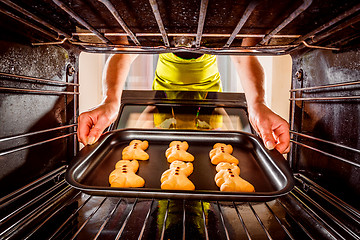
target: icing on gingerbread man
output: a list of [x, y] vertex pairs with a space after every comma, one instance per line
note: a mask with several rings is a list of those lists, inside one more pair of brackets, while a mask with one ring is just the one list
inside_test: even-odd
[[212, 149], [209, 154], [211, 161], [212, 164], [216, 165], [220, 163], [221, 162], [225, 162], [238, 164], [239, 163], [238, 159], [237, 159], [233, 156], [231, 154], [233, 151], [233, 149], [231, 145], [221, 144], [223, 143], [216, 143]]
[[219, 172], [215, 175], [215, 179], [216, 185], [221, 188], [219, 189], [222, 191], [245, 192], [255, 192], [254, 186], [250, 184], [250, 183], [243, 179], [239, 176], [240, 172], [240, 168], [234, 164], [232, 163], [227, 163], [221, 162], [223, 163], [219, 163], [216, 169]]
[[137, 161], [135, 160], [130, 161], [126, 160], [121, 160], [119, 161], [118, 161], [115, 167], [116, 169], [111, 172], [109, 176], [109, 182], [112, 188], [113, 187], [121, 187], [125, 188], [134, 187], [143, 187], [145, 183], [144, 179], [134, 173], [138, 170], [139, 165]]
[[166, 151], [165, 155], [169, 163], [171, 163], [176, 160], [184, 161], [186, 162], [190, 162], [194, 161], [194, 156], [186, 151], [188, 148], [188, 144], [186, 141], [180, 142], [182, 141], [174, 141], [170, 143], [169, 147]]
[[146, 150], [148, 147], [148, 141], [134, 140], [130, 142], [129, 146], [125, 147], [122, 152], [122, 158], [125, 160], [147, 160], [149, 159], [149, 155], [143, 150]]
[[163, 173], [161, 177], [161, 189], [182, 190], [195, 190], [195, 186], [194, 185], [187, 177], [191, 174], [193, 170], [193, 166], [192, 163], [187, 162], [187, 163], [180, 161], [175, 161], [171, 163], [170, 168]]

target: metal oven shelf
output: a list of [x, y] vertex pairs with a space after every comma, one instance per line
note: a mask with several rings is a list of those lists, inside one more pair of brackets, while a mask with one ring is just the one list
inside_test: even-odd
[[301, 174], [295, 174], [296, 188], [286, 196], [267, 202], [206, 201], [130, 198], [91, 196], [71, 188], [63, 180], [65, 168], [62, 167], [31, 184], [0, 200], [0, 237], [6, 239], [121, 239], [359, 239], [360, 212], [340, 200]]

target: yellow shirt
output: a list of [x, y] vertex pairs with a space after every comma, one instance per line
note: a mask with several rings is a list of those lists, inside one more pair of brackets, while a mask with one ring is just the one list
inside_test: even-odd
[[[171, 99], [186, 97], [185, 95], [189, 94], [195, 99], [206, 99], [207, 92], [221, 92], [222, 90], [219, 71], [217, 65], [216, 56], [205, 54], [196, 59], [183, 59], [172, 53], [167, 53], [163, 54], [160, 54], [155, 74], [155, 78], [153, 84], [153, 89], [166, 91], [167, 97]], [[186, 129], [217, 129], [222, 127], [222, 116], [219, 115], [208, 113], [204, 115], [200, 113], [185, 114], [169, 113], [154, 113], [154, 123], [155, 127], [169, 129], [167, 128]], [[176, 92], [179, 91], [194, 91], [191, 93]]]
[[159, 54], [159, 58], [155, 74], [155, 78], [153, 84], [153, 90], [158, 90], [197, 91], [208, 91], [217, 92], [222, 91], [220, 77], [216, 60], [216, 56], [205, 54], [196, 59], [183, 59], [172, 53], [166, 53], [164, 54]]

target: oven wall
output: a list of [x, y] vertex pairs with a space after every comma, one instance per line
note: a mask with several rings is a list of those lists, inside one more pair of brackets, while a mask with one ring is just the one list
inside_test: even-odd
[[[13, 41], [0, 41], [0, 173], [1, 197], [27, 184], [45, 174], [67, 163], [74, 153], [74, 142], [75, 118], [77, 111], [77, 87], [67, 84], [77, 82], [77, 72], [70, 77], [67, 73], [68, 66], [72, 66], [77, 70], [78, 62], [77, 52], [69, 51], [64, 48], [56, 46], [49, 46], [33, 47], [28, 44], [20, 44]], [[29, 80], [26, 76], [34, 78]], [[6, 74], [11, 74], [17, 76], [10, 76]], [[48, 82], [52, 79], [56, 82]]]
[[[292, 135], [293, 144], [290, 159], [294, 171], [305, 175], [347, 202], [359, 208], [360, 182], [360, 110], [360, 85], [358, 83], [345, 86], [335, 86], [328, 88], [303, 90], [292, 93], [293, 100], [291, 107], [291, 129], [294, 131]], [[317, 50], [293, 55], [293, 72], [292, 89], [304, 88], [344, 83], [358, 82], [360, 78], [360, 52], [356, 49], [347, 52], [335, 53], [325, 50]], [[302, 71], [302, 77], [298, 74]]]

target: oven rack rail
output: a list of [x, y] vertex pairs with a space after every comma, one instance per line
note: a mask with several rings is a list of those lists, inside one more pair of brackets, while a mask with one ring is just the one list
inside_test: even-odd
[[[79, 27], [85, 28], [89, 32], [79, 33], [69, 33], [61, 30], [57, 27], [24, 8], [9, 0], [0, 0], [0, 1], [17, 13], [14, 13], [0, 7], [0, 12], [31, 28], [35, 29], [55, 41], [45, 41], [33, 42], [33, 46], [46, 45], [60, 45], [66, 42], [80, 46], [86, 51], [90, 52], [115, 53], [160, 53], [180, 51], [190, 51], [214, 54], [219, 54], [275, 55], [290, 54], [294, 51], [304, 48], [312, 48], [332, 50], [341, 50], [336, 46], [343, 46], [358, 37], [358, 34], [352, 34], [344, 36], [327, 46], [319, 46], [321, 43], [332, 35], [359, 22], [360, 18], [358, 13], [360, 9], [360, 4], [359, 4], [344, 12], [328, 22], [304, 35], [293, 35], [279, 34], [279, 32], [291, 23], [312, 4], [312, 0], [306, 0], [279, 24], [272, 29], [269, 33], [255, 34], [239, 34], [244, 25], [259, 3], [259, 1], [251, 1], [245, 10], [237, 25], [231, 34], [209, 34], [203, 33], [207, 12], [208, 0], [201, 0], [199, 16], [193, 16], [198, 19], [197, 33], [170, 33], [166, 32], [159, 9], [159, 6], [156, 0], [148, 0], [160, 32], [148, 33], [135, 33], [131, 31], [124, 20], [116, 9], [109, 0], [98, 0], [104, 4], [110, 15], [112, 15], [124, 32], [102, 32], [101, 29], [97, 29], [87, 22], [72, 9], [60, 0], [52, 0], [54, 4], [64, 12], [77, 23]], [[172, 47], [168, 38], [172, 36], [192, 36], [196, 38], [194, 42], [195, 47]], [[201, 40], [207, 37], [216, 37], [227, 38], [226, 44], [221, 47], [206, 47], [201, 44]], [[245, 38], [243, 37], [261, 38], [258, 44], [252, 47], [248, 46], [235, 47], [231, 45], [235, 38]], [[160, 46], [145, 46], [139, 41], [138, 37], [156, 37], [161, 35], [164, 45]], [[134, 45], [114, 44], [107, 38], [109, 36], [128, 36], [132, 41]], [[294, 39], [290, 44], [270, 45], [269, 41], [276, 38]], [[94, 36], [101, 42], [86, 42], [78, 39], [80, 35]], [[27, 18], [19, 16], [19, 13], [27, 16]]]
[[[312, 133], [304, 132], [300, 129], [295, 129], [294, 123], [295, 119], [295, 105], [297, 104], [301, 105], [301, 111], [304, 111], [304, 104], [328, 104], [351, 103], [358, 103], [360, 98], [357, 93], [360, 85], [360, 81], [350, 81], [348, 82], [342, 82], [323, 85], [304, 87], [294, 88], [289, 90], [291, 95], [289, 100], [292, 105], [291, 119], [292, 125], [290, 131], [291, 138], [290, 140], [292, 147], [297, 148], [297, 147], [306, 149], [337, 160], [353, 167], [360, 168], [360, 164], [357, 160], [360, 155], [360, 149], [352, 147], [332, 141], [327, 140], [316, 136]], [[302, 80], [303, 71], [301, 70], [296, 73], [297, 80]], [[295, 169], [297, 163], [290, 158], [290, 165]], [[335, 151], [329, 152], [334, 148], [342, 151]], [[323, 144], [322, 148], [317, 144]], [[304, 112], [300, 113], [303, 117]]]
[[[70, 64], [65, 68], [67, 73], [64, 81], [54, 80], [37, 77], [28, 76], [4, 72], [0, 72], [0, 93], [9, 94], [23, 94], [46, 95], [65, 96], [66, 102], [69, 103], [73, 100], [73, 115], [76, 116], [76, 112], [79, 92], [79, 88], [80, 84], [76, 82], [71, 82], [70, 77], [73, 73], [70, 73], [72, 66]], [[13, 144], [8, 144], [6, 148], [0, 150], [0, 157], [6, 155], [55, 141], [62, 139], [73, 139], [73, 150], [70, 156], [75, 156], [78, 148], [76, 137], [77, 122], [69, 122], [68, 124], [49, 128], [37, 131], [17, 134], [15, 135], [0, 137], [0, 144], [8, 142]], [[46, 139], [32, 143], [27, 143], [23, 145], [19, 145], [20, 139], [25, 139], [28, 137], [41, 135], [52, 132], [56, 136], [51, 138]], [[19, 82], [23, 87], [21, 88], [18, 87]]]
[[94, 196], [88, 195], [72, 188], [64, 181], [65, 165], [22, 188], [0, 199], [0, 238], [5, 239], [84, 239], [149, 239], [253, 239], [360, 239], [360, 212], [344, 202], [301, 174], [295, 174], [297, 185], [292, 192], [285, 196], [269, 202], [218, 202], [176, 200], [138, 199]]
[[[12, 87], [9, 83], [9, 87], [4, 84], [4, 86], [0, 86], [0, 92], [13, 92], [27, 94], [41, 94], [64, 95], [79, 95], [79, 84], [70, 82], [66, 78], [66, 81], [61, 81], [46, 79], [27, 76], [2, 72], [0, 72], [0, 79], [8, 82], [16, 82], [25, 84], [26, 83], [34, 83], [26, 88]], [[57, 88], [59, 87], [63, 89], [59, 90], [44, 90], [42, 86], [49, 86], [53, 88]], [[36, 86], [37, 88], [33, 87]], [[68, 88], [73, 88], [71, 89]]]

